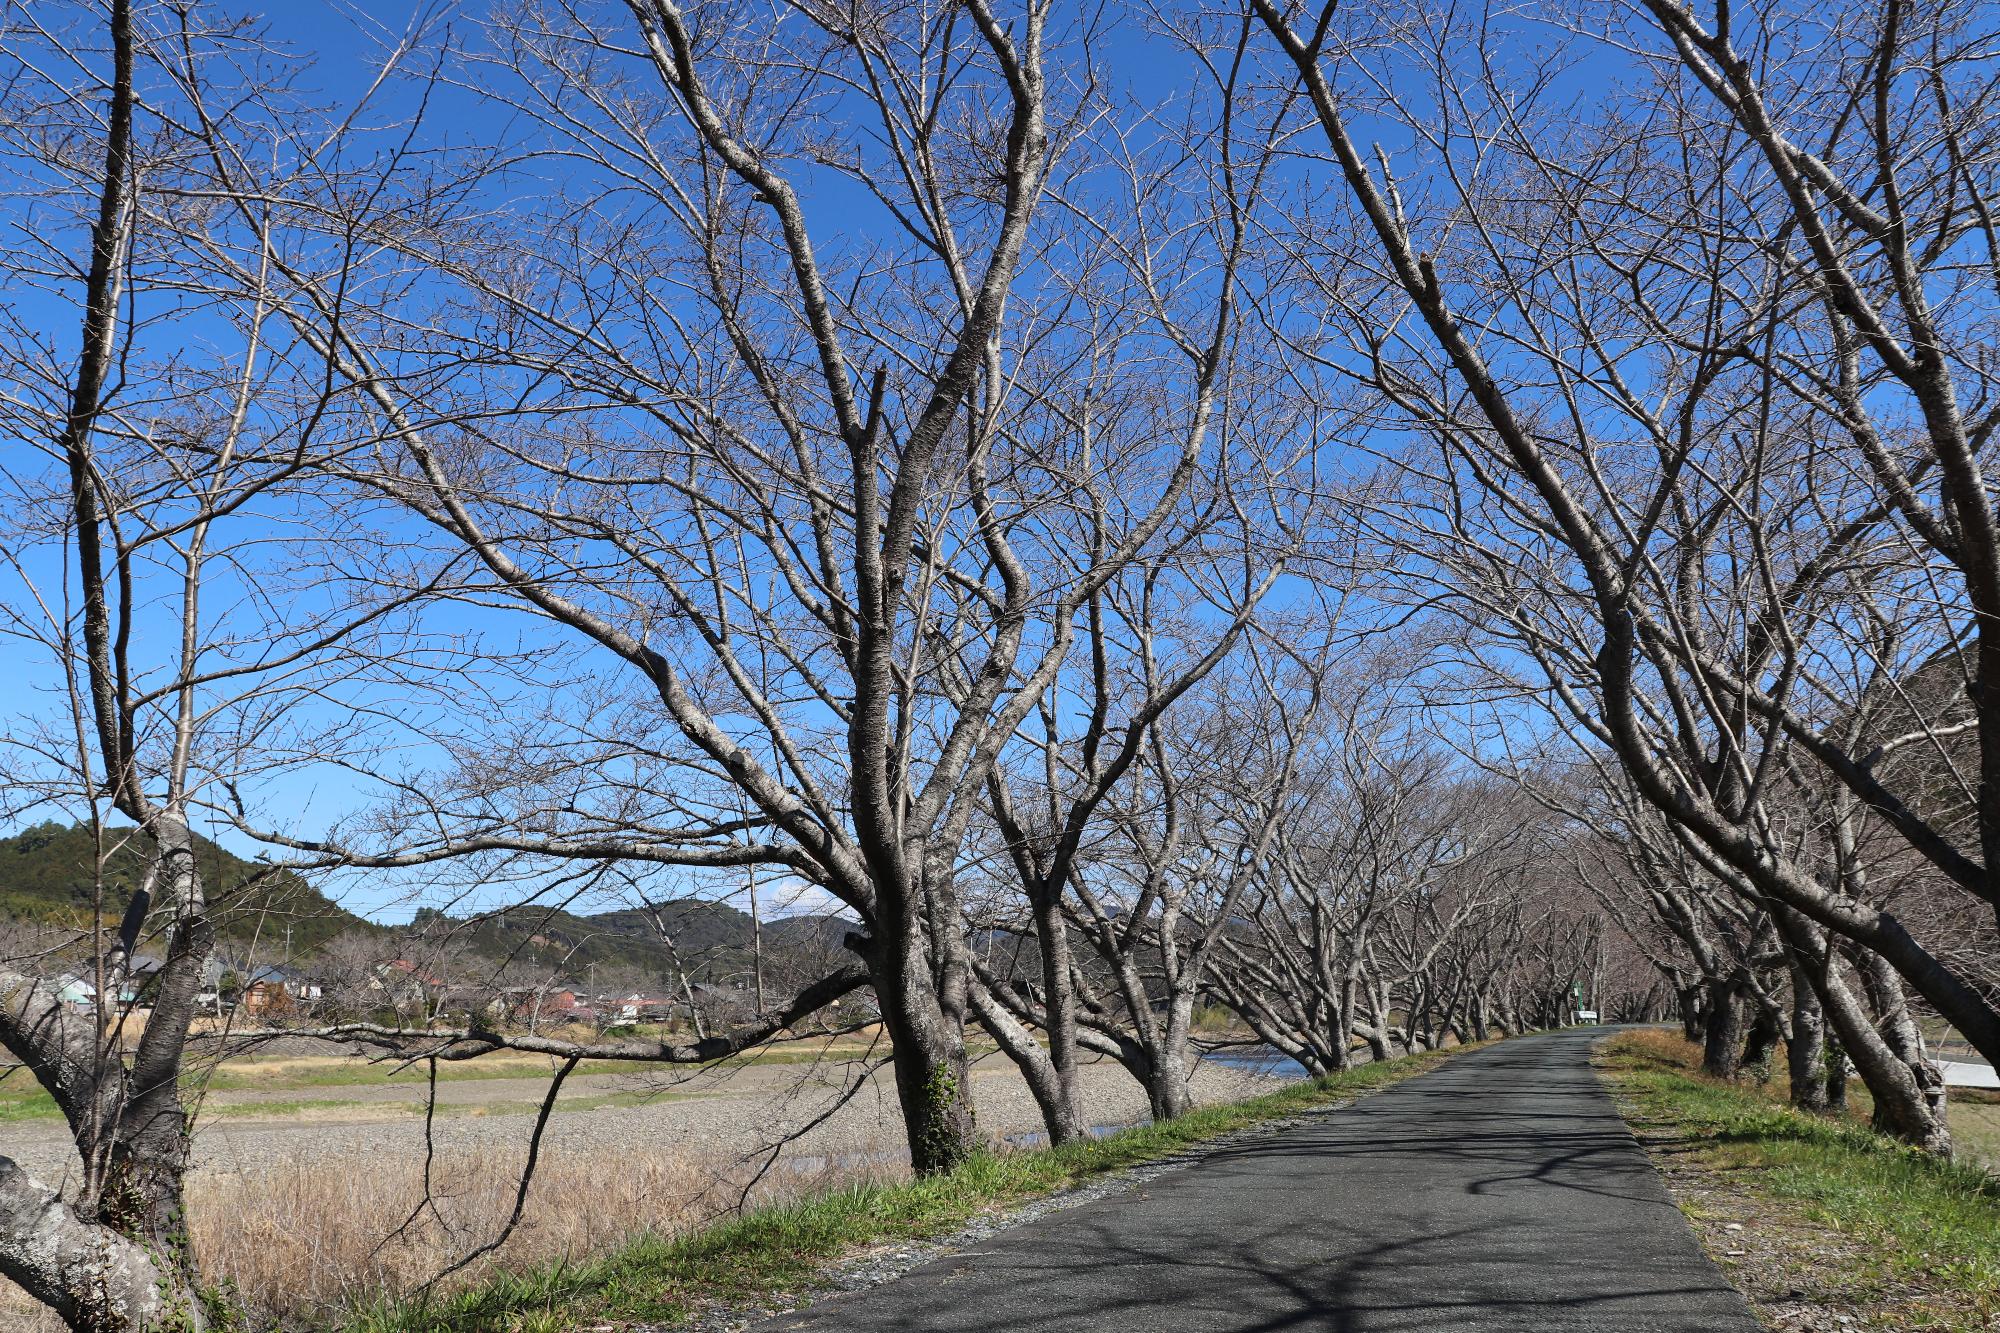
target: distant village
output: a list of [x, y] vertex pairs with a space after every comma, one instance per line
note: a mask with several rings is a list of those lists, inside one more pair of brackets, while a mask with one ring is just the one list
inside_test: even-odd
[[[672, 988], [633, 988], [630, 967], [604, 969], [614, 986], [592, 985], [593, 966], [580, 978], [552, 970], [538, 980], [518, 980], [522, 966], [494, 968], [489, 961], [472, 956], [469, 967], [455, 969], [398, 955], [355, 961], [352, 948], [334, 947], [321, 956], [285, 964], [236, 961], [220, 953], [206, 962], [197, 1004], [206, 1016], [259, 1026], [319, 1025], [366, 1021], [421, 1028], [470, 1022], [530, 1031], [580, 1027], [607, 1030], [623, 1026], [656, 1025], [669, 1030], [704, 1029], [750, 1020], [761, 1008], [754, 981], [676, 979]], [[135, 957], [116, 983], [112, 1006], [123, 1012], [149, 1009], [151, 991], [165, 963], [159, 957]], [[62, 1003], [79, 1014], [98, 1012], [99, 981], [79, 970], [59, 972], [54, 980]], [[866, 993], [844, 1001], [849, 1010], [873, 1007]]]

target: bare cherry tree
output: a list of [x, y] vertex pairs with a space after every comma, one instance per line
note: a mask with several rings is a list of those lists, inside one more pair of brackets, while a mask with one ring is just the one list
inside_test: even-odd
[[[91, 856], [74, 870], [92, 889], [88, 926], [68, 947], [89, 980], [84, 1003], [41, 967], [0, 964], [0, 1043], [55, 1100], [76, 1144], [77, 1170], [66, 1182], [43, 1183], [0, 1155], [0, 1272], [76, 1328], [101, 1333], [203, 1329], [215, 1314], [189, 1242], [185, 1198], [192, 1109], [182, 1081], [222, 894], [197, 828], [223, 808], [267, 798], [273, 779], [349, 743], [353, 719], [333, 702], [366, 698], [376, 668], [410, 666], [384, 639], [420, 591], [381, 596], [374, 580], [347, 580], [329, 514], [305, 479], [308, 463], [358, 443], [334, 422], [335, 381], [313, 391], [275, 317], [266, 275], [263, 228], [215, 224], [201, 149], [185, 125], [189, 62], [239, 88], [262, 86], [261, 50], [186, 14], [116, 3], [64, 15], [10, 14], [1, 145], [9, 170], [5, 380], [0, 409], [9, 438], [25, 442], [0, 468], [7, 522], [0, 557], [8, 579], [0, 625], [22, 676], [0, 739], [4, 808], [85, 827]], [[208, 246], [234, 246], [231, 264], [212, 263]], [[130, 896], [116, 887], [138, 865]]]
[[[2000, 1054], [2000, 1012], [1951, 942], [1792, 855], [1778, 809], [1795, 772], [1819, 772], [1853, 794], [1869, 837], [1900, 840], [1934, 880], [1990, 906], [1996, 733], [1979, 689], [1997, 649], [1995, 525], [1979, 459], [1997, 419], [1983, 369], [1999, 255], [1987, 224], [1994, 127], [1975, 6], [1865, 3], [1830, 11], [1718, 6], [1710, 20], [1671, 0], [1628, 7], [1612, 46], [1590, 46], [1623, 75], [1579, 115], [1557, 73], [1571, 53], [1522, 60], [1523, 24], [1419, 9], [1386, 43], [1345, 11], [1252, 0], [1275, 54], [1305, 81], [1346, 210], [1300, 222], [1301, 247], [1319, 254], [1290, 343], [1331, 377], [1360, 377], [1382, 396], [1384, 429], [1427, 442], [1399, 467], [1400, 537], [1413, 575], [1429, 569], [1487, 633], [1494, 674], [1565, 715], [1622, 763], [1641, 793], [1755, 893], [1878, 956], [1986, 1054]], [[1361, 98], [1371, 123], [1391, 124], [1408, 152], [1369, 156]]]
[[[380, 186], [298, 204], [344, 221], [322, 254], [289, 251], [275, 260], [288, 327], [366, 398], [398, 448], [334, 475], [392, 497], [434, 528], [441, 562], [467, 555], [593, 683], [615, 725], [574, 717], [563, 737], [431, 733], [426, 741], [467, 756], [461, 769], [395, 785], [398, 817], [294, 846], [351, 865], [408, 866], [484, 852], [604, 863], [626, 859], [699, 875], [767, 864], [835, 896], [859, 921], [852, 938], [890, 1034], [913, 1161], [924, 1172], [950, 1167], [975, 1144], [962, 1038], [970, 978], [954, 885], [960, 848], [999, 755], [1066, 665], [1090, 599], [1184, 524], [1192, 485], [1230, 446], [1210, 432], [1232, 363], [1251, 180], [1167, 153], [1158, 169], [1091, 171], [1119, 142], [1067, 159], [1100, 115], [1089, 29], [1036, 2], [1009, 16], [988, 4], [878, 15], [815, 7], [692, 24], [673, 4], [503, 12], [464, 66], [460, 89], [529, 112], [524, 140], [497, 149], [484, 185], [427, 192], [433, 211], [397, 203], [421, 162], [389, 162]], [[363, 286], [391, 287], [425, 303], [422, 315], [353, 296]], [[519, 202], [496, 213], [450, 204], [508, 190]], [[519, 771], [495, 770], [494, 748], [537, 758]], [[234, 198], [260, 197], [249, 167], [237, 162]]]
[[1266, 655], [1273, 660], [1274, 698], [1287, 717], [1286, 747], [1297, 754], [1274, 847], [1218, 940], [1208, 988], [1262, 1039], [1317, 1074], [1346, 1069], [1358, 1039], [1380, 1060], [1416, 1045], [1436, 1044], [1439, 1033], [1470, 1025], [1471, 1006], [1491, 982], [1482, 965], [1454, 950], [1462, 935], [1488, 929], [1487, 910], [1508, 897], [1509, 872], [1533, 844], [1532, 821], [1489, 780], [1427, 734], [1427, 715], [1414, 689], [1407, 649], [1368, 637], [1342, 643], [1338, 632], [1313, 634], [1297, 622], [1283, 625]]

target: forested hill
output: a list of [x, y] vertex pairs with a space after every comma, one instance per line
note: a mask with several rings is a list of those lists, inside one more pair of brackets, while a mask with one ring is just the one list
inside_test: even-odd
[[[753, 930], [750, 915], [724, 903], [685, 899], [659, 903], [655, 913], [634, 906], [587, 915], [534, 904], [478, 919], [451, 921], [435, 910], [419, 910], [414, 924], [495, 963], [517, 961], [582, 977], [590, 967], [658, 976], [669, 973], [669, 958], [658, 925], [669, 931], [690, 979], [704, 982], [739, 976], [750, 966]], [[217, 928], [229, 952], [241, 954], [255, 941], [259, 957], [277, 957], [289, 927], [291, 958], [301, 959], [343, 932], [387, 933], [396, 928], [377, 925], [340, 906], [295, 873], [279, 871], [252, 882], [262, 868], [197, 835], [197, 857], [216, 910]], [[93, 901], [95, 846], [87, 828], [44, 823], [0, 839], [0, 921], [22, 921], [87, 928]], [[806, 962], [837, 949], [851, 923], [832, 916], [792, 916], [764, 922], [766, 952]], [[116, 926], [147, 861], [142, 835], [122, 828], [103, 876], [103, 910], [107, 926]]]
[[[263, 868], [196, 834], [196, 856], [213, 908], [218, 932], [225, 942], [241, 947], [255, 939], [272, 946], [290, 929], [292, 950], [304, 953], [343, 931], [381, 929], [327, 898], [299, 875], [283, 870], [259, 876]], [[87, 928], [97, 887], [95, 843], [88, 828], [50, 823], [35, 825], [0, 841], [0, 918]], [[117, 829], [102, 878], [103, 911], [108, 925], [116, 925], [149, 860], [148, 841], [134, 829]]]
[[[588, 967], [627, 969], [653, 976], [671, 974], [671, 960], [660, 930], [665, 929], [690, 980], [709, 983], [740, 977], [750, 965], [754, 928], [749, 914], [726, 903], [691, 899], [663, 901], [651, 911], [636, 907], [587, 914], [530, 904], [461, 925], [459, 937], [477, 953], [495, 960], [516, 960], [581, 976]], [[836, 950], [852, 924], [838, 917], [802, 915], [769, 919], [762, 924], [767, 956], [780, 955], [803, 963]], [[443, 921], [441, 914], [421, 910], [414, 924], [420, 927]]]

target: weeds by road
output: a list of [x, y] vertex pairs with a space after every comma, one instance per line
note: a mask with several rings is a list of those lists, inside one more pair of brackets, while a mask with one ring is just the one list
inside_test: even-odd
[[1849, 1120], [1807, 1115], [1785, 1105], [1782, 1082], [1766, 1086], [1718, 1083], [1698, 1075], [1699, 1050], [1670, 1032], [1623, 1033], [1608, 1041], [1598, 1057], [1628, 1118], [1706, 1245], [1770, 1326], [1791, 1331], [1854, 1328], [1985, 1331], [2000, 1323], [2000, 1184], [1975, 1166], [1941, 1164]]

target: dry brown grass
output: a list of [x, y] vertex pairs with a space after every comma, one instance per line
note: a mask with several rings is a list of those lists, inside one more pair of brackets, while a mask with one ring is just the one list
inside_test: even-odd
[[[189, 1203], [195, 1246], [208, 1280], [230, 1284], [253, 1314], [294, 1328], [310, 1326], [335, 1309], [409, 1293], [458, 1256], [497, 1236], [514, 1204], [519, 1157], [442, 1160], [433, 1168], [433, 1207], [411, 1216], [422, 1196], [422, 1163], [387, 1158], [359, 1164], [279, 1166], [248, 1173], [202, 1173], [191, 1180]], [[608, 1164], [602, 1157], [546, 1158], [536, 1176], [520, 1226], [506, 1246], [446, 1284], [462, 1286], [493, 1266], [513, 1267], [602, 1253], [648, 1231], [675, 1234], [736, 1211], [745, 1202], [761, 1203], [825, 1189], [832, 1184], [882, 1172], [830, 1167], [809, 1173], [775, 1172], [759, 1183], [742, 1163], [635, 1151]], [[34, 1306], [20, 1290], [0, 1279], [0, 1329], [8, 1333], [61, 1333], [61, 1323]]]

